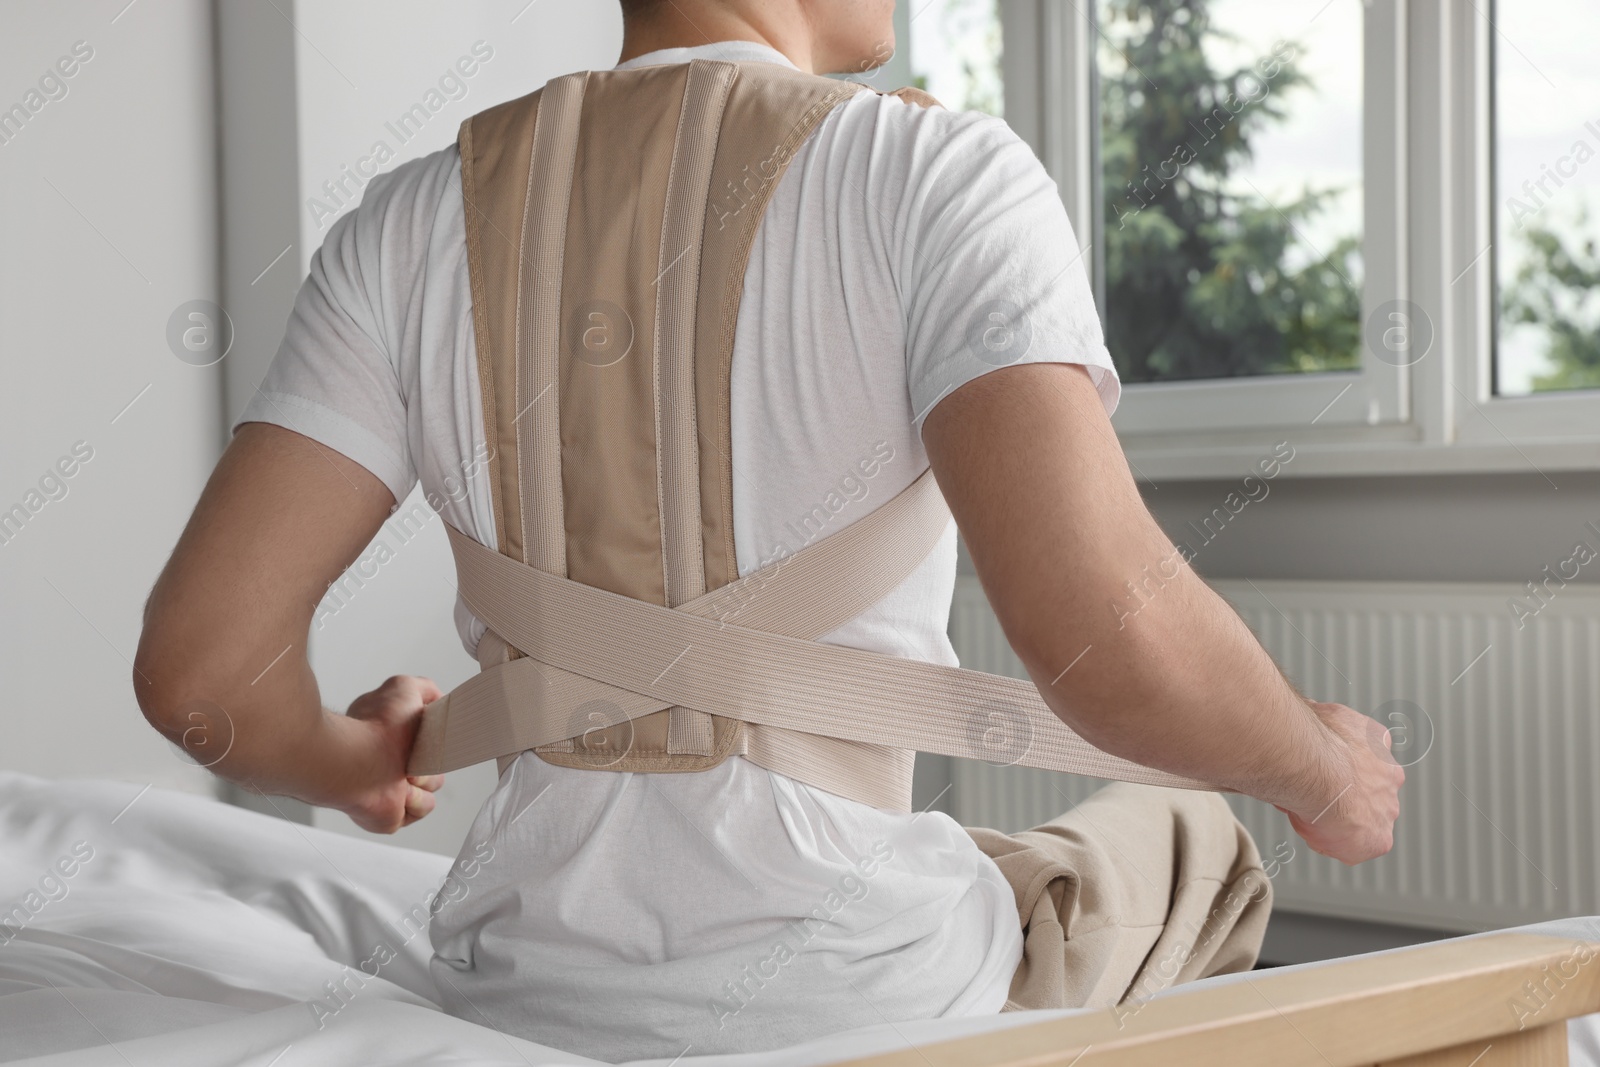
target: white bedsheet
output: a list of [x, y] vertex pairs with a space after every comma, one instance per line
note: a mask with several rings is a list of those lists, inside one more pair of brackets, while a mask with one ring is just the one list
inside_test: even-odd
[[[21, 928], [0, 932], [0, 1061], [55, 1065], [125, 1067], [327, 1067], [454, 1064], [503, 1065], [591, 1064], [596, 1062], [516, 1039], [440, 1012], [432, 999], [426, 932], [409, 934], [401, 916], [422, 914], [451, 871], [446, 858], [319, 831], [193, 796], [117, 782], [54, 781], [0, 772], [0, 921]], [[869, 1026], [776, 1052], [696, 1058], [691, 1048], [679, 1062], [723, 1067], [806, 1067], [1075, 1013], [1037, 1012]], [[1569, 1029], [1574, 1067], [1600, 1067], [1600, 1014], [1573, 1022]], [[1524, 929], [1600, 940], [1600, 921], [1573, 919]], [[397, 949], [370, 979], [359, 968], [381, 943]], [[347, 992], [334, 998], [328, 984], [344, 979]]]

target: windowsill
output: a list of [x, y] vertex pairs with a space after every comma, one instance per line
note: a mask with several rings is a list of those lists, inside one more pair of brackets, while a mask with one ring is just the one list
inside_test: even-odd
[[1554, 471], [1600, 470], [1600, 437], [1529, 439], [1515, 442], [1433, 444], [1417, 441], [1412, 427], [1331, 428], [1313, 435], [1305, 425], [1237, 434], [1213, 434], [1123, 436], [1123, 447], [1136, 477], [1149, 482], [1239, 478], [1259, 471], [1255, 465], [1283, 440], [1294, 448], [1293, 459], [1280, 465], [1277, 477], [1316, 477], [1521, 472], [1537, 475]]

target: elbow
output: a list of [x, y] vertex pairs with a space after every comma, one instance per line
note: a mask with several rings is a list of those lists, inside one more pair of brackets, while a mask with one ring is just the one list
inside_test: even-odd
[[219, 680], [205, 672], [203, 665], [215, 659], [193, 634], [179, 634], [158, 619], [147, 619], [132, 665], [132, 682], [136, 701], [146, 721], [171, 742], [182, 744], [185, 733], [193, 728], [197, 719], [219, 714], [226, 696], [219, 687]]
[[1080, 609], [1070, 614], [1074, 622], [1045, 629], [1019, 627], [1012, 645], [1044, 699], [1060, 719], [1095, 747], [1138, 762], [1159, 739], [1164, 716], [1170, 713], [1174, 672], [1182, 671], [1177, 659], [1183, 643], [1173, 640], [1159, 611], [1134, 617], [1112, 594], [1080, 603]]
[[180, 670], [174, 670], [174, 658], [163, 654], [161, 633], [146, 622], [133, 662], [131, 680], [136, 701], [146, 721], [171, 741], [181, 734], [181, 714], [177, 708], [182, 702], [181, 694], [189, 681]]
[[194, 667], [203, 657], [196, 648], [163, 641], [159, 632], [147, 628], [134, 659], [132, 678], [137, 703], [148, 724], [202, 767], [213, 768], [234, 747], [234, 717], [227, 711], [216, 681]]
[[1080, 613], [1072, 624], [1062, 625], [1059, 617], [1051, 627], [1029, 626], [1014, 620], [1010, 626], [1002, 625], [1010, 645], [1047, 705], [1062, 721], [1090, 743], [1104, 749], [1105, 732], [1120, 714], [1122, 701], [1114, 686], [1108, 684], [1108, 644], [1103, 627], [1086, 626]]
[[178, 718], [175, 708], [176, 695], [185, 682], [178, 669], [186, 661], [170, 654], [175, 638], [160, 607], [161, 582], [159, 580], [145, 601], [138, 644], [132, 664], [131, 681], [136, 702], [148, 723], [171, 741]]
[[1098, 571], [1110, 572], [1110, 568], [1090, 568], [1076, 575], [1071, 582], [1047, 582], [1010, 591], [1015, 595], [990, 596], [996, 617], [1009, 644], [1040, 689], [1060, 694], [1099, 695], [1097, 683], [1107, 670], [1107, 652], [1122, 642], [1131, 622], [1119, 610], [1119, 596], [1113, 582], [1100, 580]]

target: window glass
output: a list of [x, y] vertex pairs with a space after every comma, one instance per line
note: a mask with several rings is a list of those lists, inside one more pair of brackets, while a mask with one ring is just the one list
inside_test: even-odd
[[1494, 259], [1498, 319], [1495, 349], [1495, 389], [1501, 396], [1600, 386], [1600, 66], [1594, 55], [1600, 36], [1600, 5], [1593, 0], [1522, 0], [1494, 5], [1490, 19], [1494, 106]]
[[1003, 90], [1000, 66], [1001, 32], [997, 0], [901, 0], [909, 5], [910, 59], [916, 85], [930, 93], [946, 107], [956, 110], [978, 110], [997, 116], [1003, 116]]
[[1126, 383], [1358, 369], [1360, 364], [1362, 181], [1362, 0], [1099, 0], [1097, 6], [1102, 220], [1100, 252], [1107, 343]]

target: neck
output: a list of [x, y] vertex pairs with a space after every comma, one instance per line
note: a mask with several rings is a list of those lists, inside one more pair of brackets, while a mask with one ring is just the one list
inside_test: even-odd
[[659, 6], [649, 17], [626, 20], [619, 64], [660, 49], [700, 46], [721, 41], [749, 41], [766, 45], [780, 52], [801, 70], [816, 73], [810, 34], [802, 14], [792, 5], [774, 4], [769, 11], [733, 11], [730, 5], [692, 3], [684, 0]]

